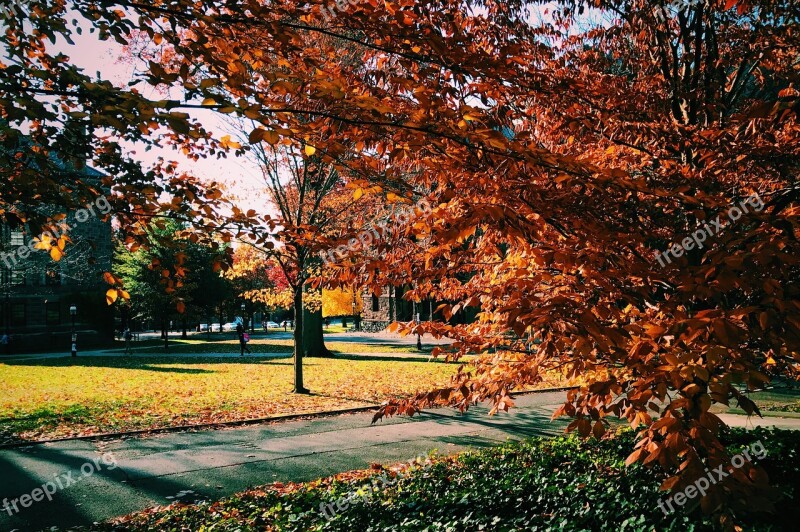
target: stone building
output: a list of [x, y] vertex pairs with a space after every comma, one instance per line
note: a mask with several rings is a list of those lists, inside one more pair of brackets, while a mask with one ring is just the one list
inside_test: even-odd
[[[4, 354], [37, 350], [70, 351], [73, 322], [70, 307], [74, 305], [77, 311], [74, 320], [79, 350], [109, 344], [113, 338], [113, 315], [105, 301], [105, 292], [108, 287], [103, 279], [103, 272], [111, 271], [113, 250], [111, 219], [105, 215], [110, 213], [111, 207], [106, 198], [102, 196], [81, 208], [67, 214], [67, 218], [52, 226], [50, 233], [55, 236], [66, 232], [71, 241], [65, 248], [65, 255], [59, 262], [53, 261], [48, 252], [35, 248], [35, 238], [41, 236], [21, 228], [0, 227], [0, 270], [2, 274], [0, 301], [2, 324], [0, 335], [10, 335], [10, 345], [0, 350]], [[82, 179], [99, 179], [102, 174], [88, 167], [80, 172]], [[48, 208], [49, 215], [60, 211], [56, 208]]]
[[[427, 300], [417, 303], [403, 299], [403, 295], [408, 289], [401, 287], [390, 287], [384, 289], [380, 296], [376, 296], [370, 293], [362, 293], [361, 330], [368, 332], [377, 332], [381, 331], [394, 321], [407, 322], [414, 320], [418, 312], [420, 321], [443, 321], [442, 314], [435, 312], [440, 303], [431, 300]], [[457, 314], [451, 319], [451, 323], [465, 323], [473, 321], [477, 313], [477, 309], [469, 309], [466, 313], [462, 311]]]

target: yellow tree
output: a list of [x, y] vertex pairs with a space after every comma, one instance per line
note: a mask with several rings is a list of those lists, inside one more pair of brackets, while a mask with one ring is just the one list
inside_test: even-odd
[[363, 304], [361, 298], [355, 293], [353, 289], [341, 288], [336, 289], [322, 289], [322, 312], [324, 317], [332, 317], [349, 316], [353, 314], [353, 305], [355, 302], [355, 312], [360, 313], [363, 309]]
[[233, 286], [238, 296], [250, 302], [246, 312], [252, 325], [254, 304], [262, 304], [267, 307], [273, 306], [255, 296], [263, 291], [275, 291], [275, 284], [270, 271], [272, 266], [262, 253], [249, 246], [239, 246], [234, 250], [232, 266], [223, 273], [224, 277], [232, 281]]

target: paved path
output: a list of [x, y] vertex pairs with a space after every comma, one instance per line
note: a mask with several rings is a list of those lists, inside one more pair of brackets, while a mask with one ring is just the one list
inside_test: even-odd
[[[416, 345], [416, 336], [404, 336], [388, 333], [374, 333], [348, 332], [325, 334], [325, 342], [350, 343], [391, 347], [395, 346]], [[134, 341], [132, 350], [136, 356], [171, 356], [188, 357], [192, 356], [207, 357], [239, 357], [238, 345], [228, 344], [229, 350], [218, 353], [198, 353], [197, 355], [181, 353], [141, 353], [142, 350], [151, 350], [158, 347], [153, 345], [141, 346], [137, 347]], [[46, 359], [69, 357], [69, 353], [62, 351], [49, 353], [0, 355], [0, 364], [4, 361], [12, 361]], [[427, 353], [408, 353], [394, 352], [359, 353], [346, 356], [377, 356], [383, 358], [428, 358]], [[117, 356], [126, 356], [123, 348], [115, 347], [114, 348], [79, 351], [78, 357]], [[258, 333], [254, 336], [254, 340], [293, 340], [293, 332], [286, 333], [282, 332], [272, 332], [267, 335]], [[436, 345], [444, 345], [452, 341], [445, 339], [435, 339], [431, 337], [423, 337], [423, 349], [429, 349]], [[283, 357], [292, 356], [292, 347], [287, 344], [285, 353], [256, 353], [260, 357]], [[200, 340], [205, 340], [205, 333], [192, 333], [189, 338]], [[171, 340], [180, 340], [180, 334], [171, 335]], [[229, 340], [234, 340], [235, 336], [231, 334]]]
[[[550, 422], [551, 411], [565, 398], [563, 392], [546, 392], [519, 396], [516, 409], [489, 418], [482, 406], [462, 415], [450, 409], [434, 410], [413, 418], [397, 417], [371, 425], [371, 414], [356, 414], [226, 429], [166, 434], [158, 436], [100, 441], [72, 441], [0, 450], [0, 499], [17, 499], [26, 494], [44, 497], [34, 489], [58, 478], [64, 487], [55, 491], [51, 501], [35, 502], [16, 513], [11, 509], [4, 512], [0, 500], [0, 530], [30, 530], [86, 524], [177, 500], [190, 502], [201, 499], [217, 499], [251, 487], [277, 481], [307, 481], [344, 471], [367, 468], [373, 462], [389, 464], [407, 461], [433, 449], [448, 454], [467, 449], [498, 445], [507, 440], [539, 435], [554, 435], [562, 432], [567, 421]], [[723, 421], [735, 426], [775, 426], [800, 430], [800, 419], [771, 418], [748, 420], [742, 416], [723, 414]], [[106, 456], [113, 469], [102, 460], [104, 453], [113, 453]], [[99, 471], [83, 478], [82, 469], [86, 471]], [[66, 487], [70, 475], [74, 483]]]
[[[366, 468], [373, 462], [389, 464], [407, 461], [432, 449], [448, 454], [466, 449], [496, 445], [506, 440], [562, 432], [564, 424], [549, 422], [552, 409], [563, 400], [563, 391], [520, 396], [517, 409], [488, 418], [485, 407], [462, 415], [450, 409], [438, 410], [412, 418], [397, 417], [372, 425], [371, 414], [366, 413], [227, 429], [98, 442], [74, 441], [0, 450], [0, 499], [16, 499], [58, 476], [64, 485], [67, 481], [64, 475], [70, 472], [75, 483], [55, 493], [52, 501], [35, 502], [12, 516], [0, 509], [0, 530], [36, 530], [56, 525], [63, 527], [106, 519], [156, 505], [167, 505], [183, 492], [181, 500], [216, 499], [250, 487], [277, 481], [307, 481], [344, 471]], [[98, 463], [100, 472], [84, 478], [80, 467], [91, 471], [104, 452], [112, 452], [118, 466], [110, 471], [101, 459]]]
[[[82, 353], [78, 358], [108, 357], [124, 358], [129, 357], [143, 358], [147, 357], [156, 358], [170, 357], [177, 359], [206, 358], [233, 358], [237, 359], [246, 358], [293, 358], [293, 353], [288, 351], [281, 353], [258, 352], [242, 357], [238, 351], [226, 351], [202, 353], [150, 352], [135, 352], [130, 356], [119, 350], [110, 350], [108, 351], [95, 351]], [[349, 359], [367, 359], [372, 358], [417, 361], [433, 361], [444, 362], [444, 357], [435, 358], [424, 352], [419, 353], [395, 351], [389, 352], [342, 353], [334, 356], [338, 358]], [[61, 358], [70, 359], [69, 355], [59, 354], [33, 354], [29, 355], [21, 355], [14, 357], [0, 358], [0, 363], [24, 363], [28, 361], [56, 359]]]

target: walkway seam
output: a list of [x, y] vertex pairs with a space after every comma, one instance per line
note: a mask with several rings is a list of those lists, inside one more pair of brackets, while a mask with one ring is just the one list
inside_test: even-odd
[[[321, 451], [316, 451], [293, 455], [234, 463], [225, 465], [205, 467], [178, 472], [155, 475], [129, 480], [129, 482], [134, 483], [140, 481], [173, 476], [196, 472], [221, 469], [240, 466], [244, 465], [278, 461], [299, 458], [316, 455], [321, 455], [346, 451], [351, 451], [361, 449], [375, 448], [383, 446], [425, 440], [424, 436], [415, 438], [379, 443], [372, 445], [367, 445], [334, 449]], [[494, 428], [484, 428], [473, 431], [463, 433], [463, 435], [473, 435], [492, 430]], [[502, 443], [503, 440], [495, 440]]]
[[[104, 433], [89, 435], [68, 437], [34, 441], [0, 444], [0, 449], [18, 448], [71, 441], [86, 441], [111, 439], [129, 436], [150, 435], [208, 429], [244, 426], [265, 423], [287, 421], [302, 419], [312, 419], [330, 417], [354, 413], [363, 413], [375, 410], [381, 404], [375, 403], [370, 406], [358, 407], [336, 410], [317, 412], [290, 414], [225, 422], [185, 425], [120, 432]], [[511, 397], [541, 393], [564, 391], [579, 388], [575, 386], [568, 386], [524, 391], [512, 393]]]

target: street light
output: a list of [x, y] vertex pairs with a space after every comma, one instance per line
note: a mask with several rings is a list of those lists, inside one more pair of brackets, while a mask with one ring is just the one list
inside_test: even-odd
[[[421, 340], [421, 336], [419, 330], [417, 330], [417, 348], [420, 352], [422, 349]], [[420, 324], [420, 313], [416, 313], [415, 318], [415, 323], [418, 328]]]
[[[243, 302], [241, 305], [242, 314], [243, 318], [246, 317], [246, 304]], [[246, 333], [247, 327], [247, 322], [245, 322], [243, 327]]]
[[72, 321], [72, 335], [71, 354], [72, 358], [77, 356], [77, 338], [75, 330], [75, 321], [77, 313], [77, 307], [73, 304], [69, 309]]
[[5, 276], [6, 280], [5, 306], [4, 310], [5, 318], [5, 338], [4, 338], [6, 349], [6, 354], [11, 355], [11, 344], [10, 327], [11, 315], [10, 302], [11, 280], [11, 272], [10, 268]]

